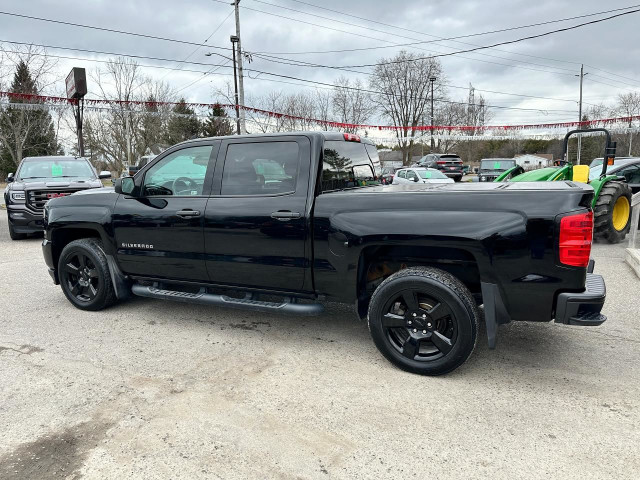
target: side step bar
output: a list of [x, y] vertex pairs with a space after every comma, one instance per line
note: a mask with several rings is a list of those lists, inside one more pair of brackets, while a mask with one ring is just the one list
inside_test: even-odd
[[249, 310], [265, 312], [282, 313], [307, 316], [313, 316], [321, 314], [324, 310], [324, 305], [317, 303], [298, 303], [287, 301], [280, 303], [262, 301], [249, 298], [240, 299], [223, 295], [207, 293], [203, 291], [196, 293], [191, 293], [169, 290], [160, 289], [152, 286], [146, 286], [135, 284], [132, 287], [132, 293], [138, 296], [160, 299], [207, 305], [214, 305]]

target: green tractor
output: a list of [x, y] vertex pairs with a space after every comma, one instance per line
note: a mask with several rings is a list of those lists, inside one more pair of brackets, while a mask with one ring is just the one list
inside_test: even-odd
[[611, 137], [608, 131], [603, 128], [581, 129], [568, 132], [564, 138], [563, 145], [564, 159], [568, 159], [568, 146], [569, 138], [573, 135], [582, 133], [605, 132], [606, 140], [602, 170], [600, 175], [594, 178], [590, 178], [588, 165], [573, 165], [568, 161], [562, 166], [542, 168], [525, 172], [523, 168], [519, 166], [512, 167], [497, 178], [495, 182], [569, 181], [588, 183], [595, 191], [592, 207], [594, 212], [594, 237], [603, 239], [611, 243], [618, 243], [622, 241], [630, 229], [631, 203], [632, 192], [624, 178], [606, 174], [607, 166], [613, 165], [616, 147], [616, 143], [611, 141]]

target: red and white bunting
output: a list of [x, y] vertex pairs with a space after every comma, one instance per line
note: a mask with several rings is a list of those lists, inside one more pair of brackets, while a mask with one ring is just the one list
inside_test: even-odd
[[[402, 133], [431, 131], [443, 133], [448, 132], [461, 132], [474, 134], [484, 132], [503, 132], [523, 130], [562, 129], [571, 128], [585, 128], [629, 123], [640, 120], [640, 115], [592, 120], [579, 122], [546, 123], [534, 124], [467, 126], [435, 125], [398, 126], [386, 125], [354, 124], [297, 116], [250, 107], [240, 105], [238, 109], [272, 118], [282, 118], [339, 129], [362, 130], [394, 131]], [[107, 99], [90, 99], [84, 98], [84, 104], [91, 106], [105, 105], [112, 106], [138, 106], [150, 108], [161, 106], [176, 106], [182, 103], [176, 102]], [[62, 97], [6, 92], [0, 92], [0, 98], [6, 98], [10, 100], [35, 103], [44, 102], [52, 104], [77, 104], [78, 100]], [[184, 103], [187, 107], [198, 108], [210, 108], [216, 106], [222, 107], [234, 116], [236, 105], [230, 104], [198, 103]]]

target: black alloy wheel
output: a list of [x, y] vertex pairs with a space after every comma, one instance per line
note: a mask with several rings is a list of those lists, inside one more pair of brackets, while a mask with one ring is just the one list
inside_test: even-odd
[[69, 301], [79, 309], [94, 311], [101, 310], [115, 303], [117, 299], [111, 277], [106, 255], [101, 242], [94, 238], [87, 238], [72, 241], [63, 248], [58, 263], [58, 275], [63, 292]]
[[424, 375], [440, 375], [450, 372], [464, 363], [474, 349], [477, 337], [479, 314], [476, 303], [467, 287], [451, 274], [439, 269], [428, 267], [411, 267], [395, 273], [380, 284], [372, 296], [368, 313], [369, 328], [375, 344], [385, 357], [403, 370]]
[[89, 302], [96, 298], [99, 292], [100, 284], [100, 280], [97, 268], [89, 257], [85, 254], [81, 252], [75, 252], [67, 258], [61, 272], [61, 281], [64, 281], [69, 292], [80, 302]]
[[386, 313], [382, 316], [382, 325], [390, 343], [399, 352], [408, 359], [417, 361], [426, 362], [432, 361], [442, 357], [450, 352], [457, 339], [457, 322], [452, 311], [445, 303], [432, 297], [426, 296], [416, 289], [407, 289], [401, 291], [388, 301], [383, 309]]

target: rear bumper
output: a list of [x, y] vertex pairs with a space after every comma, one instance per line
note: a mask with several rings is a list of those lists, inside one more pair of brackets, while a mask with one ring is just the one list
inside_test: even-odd
[[43, 231], [43, 216], [42, 212], [35, 212], [29, 209], [23, 204], [7, 204], [8, 219], [13, 229], [18, 233], [31, 233]]
[[600, 313], [605, 301], [606, 295], [606, 288], [604, 280], [602, 276], [591, 273], [587, 273], [585, 285], [585, 290], [582, 292], [564, 292], [559, 294], [556, 303], [556, 315], [555, 322], [569, 325], [588, 326], [596, 326], [601, 324], [606, 321], [606, 317]]

